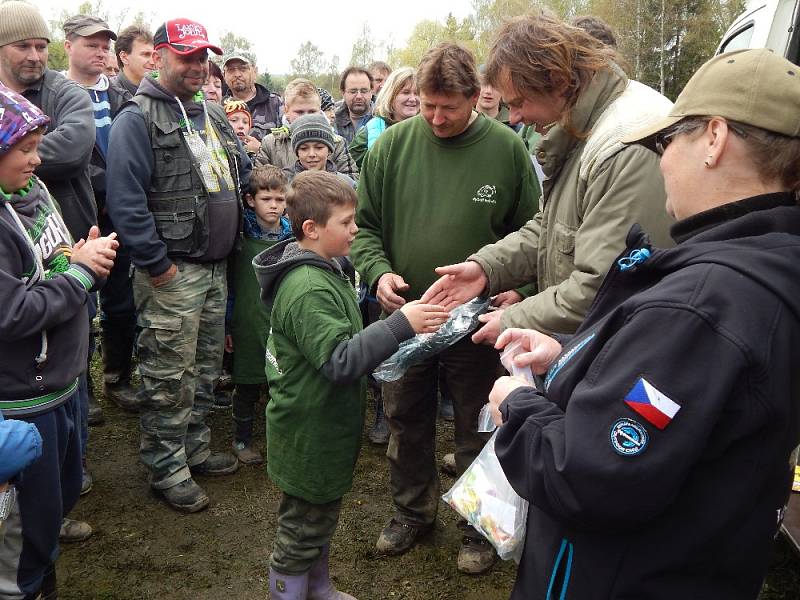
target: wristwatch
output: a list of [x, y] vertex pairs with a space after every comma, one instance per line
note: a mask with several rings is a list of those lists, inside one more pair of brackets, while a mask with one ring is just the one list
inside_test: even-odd
[[16, 491], [14, 485], [9, 485], [7, 489], [0, 493], [0, 523], [4, 522], [9, 517], [14, 505], [16, 497]]

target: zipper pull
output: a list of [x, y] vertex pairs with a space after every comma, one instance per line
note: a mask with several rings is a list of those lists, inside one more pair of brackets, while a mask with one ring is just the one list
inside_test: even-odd
[[651, 256], [650, 250], [646, 248], [641, 248], [632, 251], [627, 257], [620, 258], [617, 263], [621, 271], [626, 271], [635, 267], [635, 266], [644, 262]]

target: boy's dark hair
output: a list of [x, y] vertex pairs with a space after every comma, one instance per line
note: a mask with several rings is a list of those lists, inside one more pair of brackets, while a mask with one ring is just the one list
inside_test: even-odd
[[420, 91], [435, 94], [461, 94], [466, 97], [471, 97], [478, 93], [481, 86], [477, 71], [474, 57], [470, 51], [458, 44], [451, 42], [443, 42], [425, 52], [417, 70], [417, 84]]
[[148, 30], [141, 26], [135, 25], [131, 25], [122, 30], [118, 35], [114, 46], [114, 50], [119, 68], [123, 69], [123, 64], [120, 57], [120, 53], [124, 51], [128, 54], [132, 53], [133, 45], [137, 38], [147, 43], [153, 44], [153, 36]]
[[304, 238], [302, 226], [306, 220], [311, 220], [322, 227], [326, 225], [334, 207], [345, 206], [357, 206], [357, 196], [353, 188], [335, 174], [322, 171], [304, 171], [296, 176], [289, 187], [286, 199], [287, 205], [287, 214], [291, 224], [294, 235], [298, 241]]
[[367, 76], [371, 87], [373, 83], [373, 77], [371, 73], [366, 69], [362, 67], [358, 66], [349, 66], [343, 71], [340, 81], [340, 91], [344, 93], [346, 86], [346, 80], [349, 75], [354, 74], [362, 74]]
[[285, 191], [288, 184], [288, 179], [281, 169], [272, 165], [262, 165], [253, 169], [251, 173], [247, 190], [247, 194], [253, 197], [261, 190], [278, 190]]

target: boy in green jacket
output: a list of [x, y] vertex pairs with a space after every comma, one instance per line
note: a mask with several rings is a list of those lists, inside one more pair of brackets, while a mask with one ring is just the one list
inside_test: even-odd
[[272, 600], [293, 600], [352, 599], [349, 595], [336, 591], [328, 575], [329, 543], [338, 522], [342, 496], [351, 488], [354, 468], [360, 447], [366, 397], [364, 376], [397, 350], [399, 343], [418, 333], [433, 333], [449, 316], [440, 306], [409, 303], [388, 318], [363, 329], [355, 290], [337, 258], [347, 256], [358, 228], [354, 221], [357, 198], [354, 189], [335, 175], [321, 171], [306, 171], [295, 176], [287, 195], [288, 216], [297, 241], [287, 240], [259, 254], [253, 262], [262, 291], [262, 299], [272, 306], [271, 331], [267, 344], [266, 358], [271, 397], [267, 410], [268, 474], [283, 492], [270, 566], [270, 591]]
[[233, 352], [232, 381], [236, 386], [233, 398], [233, 411], [234, 431], [233, 452], [242, 464], [258, 464], [264, 461], [257, 447], [252, 443], [255, 406], [258, 402], [262, 385], [267, 383], [265, 372], [265, 344], [269, 329], [269, 310], [259, 301], [260, 289], [253, 269], [252, 258], [280, 241], [291, 237], [291, 227], [285, 215], [287, 178], [279, 168], [267, 165], [255, 168], [251, 174], [244, 212], [244, 238], [242, 246], [233, 256], [231, 289], [228, 302], [232, 304], [230, 334], [226, 336], [226, 352]]

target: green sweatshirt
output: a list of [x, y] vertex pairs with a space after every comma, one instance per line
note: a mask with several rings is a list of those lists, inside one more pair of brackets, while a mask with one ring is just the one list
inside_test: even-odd
[[390, 272], [400, 274], [411, 287], [404, 295], [408, 300], [419, 298], [436, 278], [434, 267], [461, 262], [483, 245], [493, 243], [524, 225], [537, 210], [540, 189], [524, 144], [510, 128], [481, 115], [460, 136], [444, 139], [436, 137], [421, 115], [394, 125], [383, 133], [366, 155], [358, 191], [359, 201], [356, 217], [359, 230], [351, 250], [351, 259], [370, 287], [374, 287], [381, 275]]

